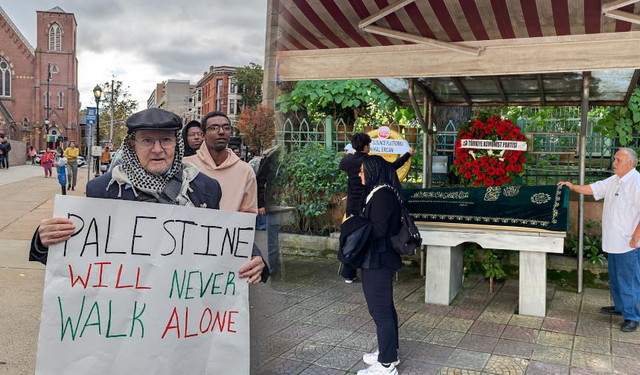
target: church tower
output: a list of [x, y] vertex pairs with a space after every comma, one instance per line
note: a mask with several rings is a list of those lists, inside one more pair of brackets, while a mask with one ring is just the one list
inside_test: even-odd
[[[35, 97], [36, 127], [40, 127], [38, 139], [35, 143], [44, 146], [44, 142], [51, 147], [70, 140], [78, 141], [80, 137], [80, 129], [78, 123], [79, 95], [77, 82], [78, 70], [78, 63], [76, 55], [77, 22], [73, 13], [67, 13], [57, 6], [47, 11], [37, 11], [37, 44], [35, 50]], [[47, 133], [47, 118], [49, 124]]]

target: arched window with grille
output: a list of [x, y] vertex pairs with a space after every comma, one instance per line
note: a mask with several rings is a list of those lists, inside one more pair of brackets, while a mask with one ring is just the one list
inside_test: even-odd
[[0, 56], [0, 96], [5, 97], [11, 97], [11, 70], [8, 62]]
[[60, 27], [57, 23], [53, 23], [49, 29], [49, 51], [61, 52], [62, 36], [62, 31]]
[[59, 92], [58, 95], [58, 108], [60, 109], [64, 108], [64, 94], [63, 92]]

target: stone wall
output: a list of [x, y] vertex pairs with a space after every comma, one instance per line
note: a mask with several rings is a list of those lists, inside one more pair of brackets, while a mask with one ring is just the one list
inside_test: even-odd
[[24, 165], [26, 161], [26, 143], [20, 141], [14, 140], [8, 140], [11, 145], [11, 150], [9, 154], [9, 160], [10, 166]]

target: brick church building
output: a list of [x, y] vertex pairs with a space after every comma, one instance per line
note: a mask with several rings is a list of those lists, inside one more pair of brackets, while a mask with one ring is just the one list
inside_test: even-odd
[[80, 138], [80, 129], [78, 124], [79, 96], [77, 81], [78, 71], [78, 62], [76, 57], [77, 23], [73, 13], [67, 13], [58, 6], [46, 11], [37, 11], [37, 39], [35, 48], [29, 43], [4, 10], [0, 6], [0, 134], [5, 134], [10, 139], [26, 142], [41, 150], [47, 146], [54, 147], [60, 145], [65, 146], [70, 139], [78, 142]]

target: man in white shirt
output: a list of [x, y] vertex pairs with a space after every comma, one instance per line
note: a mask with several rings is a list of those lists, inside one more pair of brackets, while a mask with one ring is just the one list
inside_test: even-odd
[[640, 251], [639, 247], [640, 233], [640, 174], [635, 170], [638, 160], [636, 152], [629, 148], [621, 148], [615, 155], [613, 166], [614, 176], [590, 185], [574, 185], [569, 182], [559, 182], [559, 186], [565, 185], [580, 194], [593, 195], [596, 200], [604, 199], [604, 205], [602, 221], [602, 243], [603, 251], [608, 253], [608, 261], [611, 293], [615, 305], [601, 308], [601, 312], [610, 315], [622, 315], [624, 319], [620, 329], [625, 332], [631, 332], [636, 331], [640, 320]]

